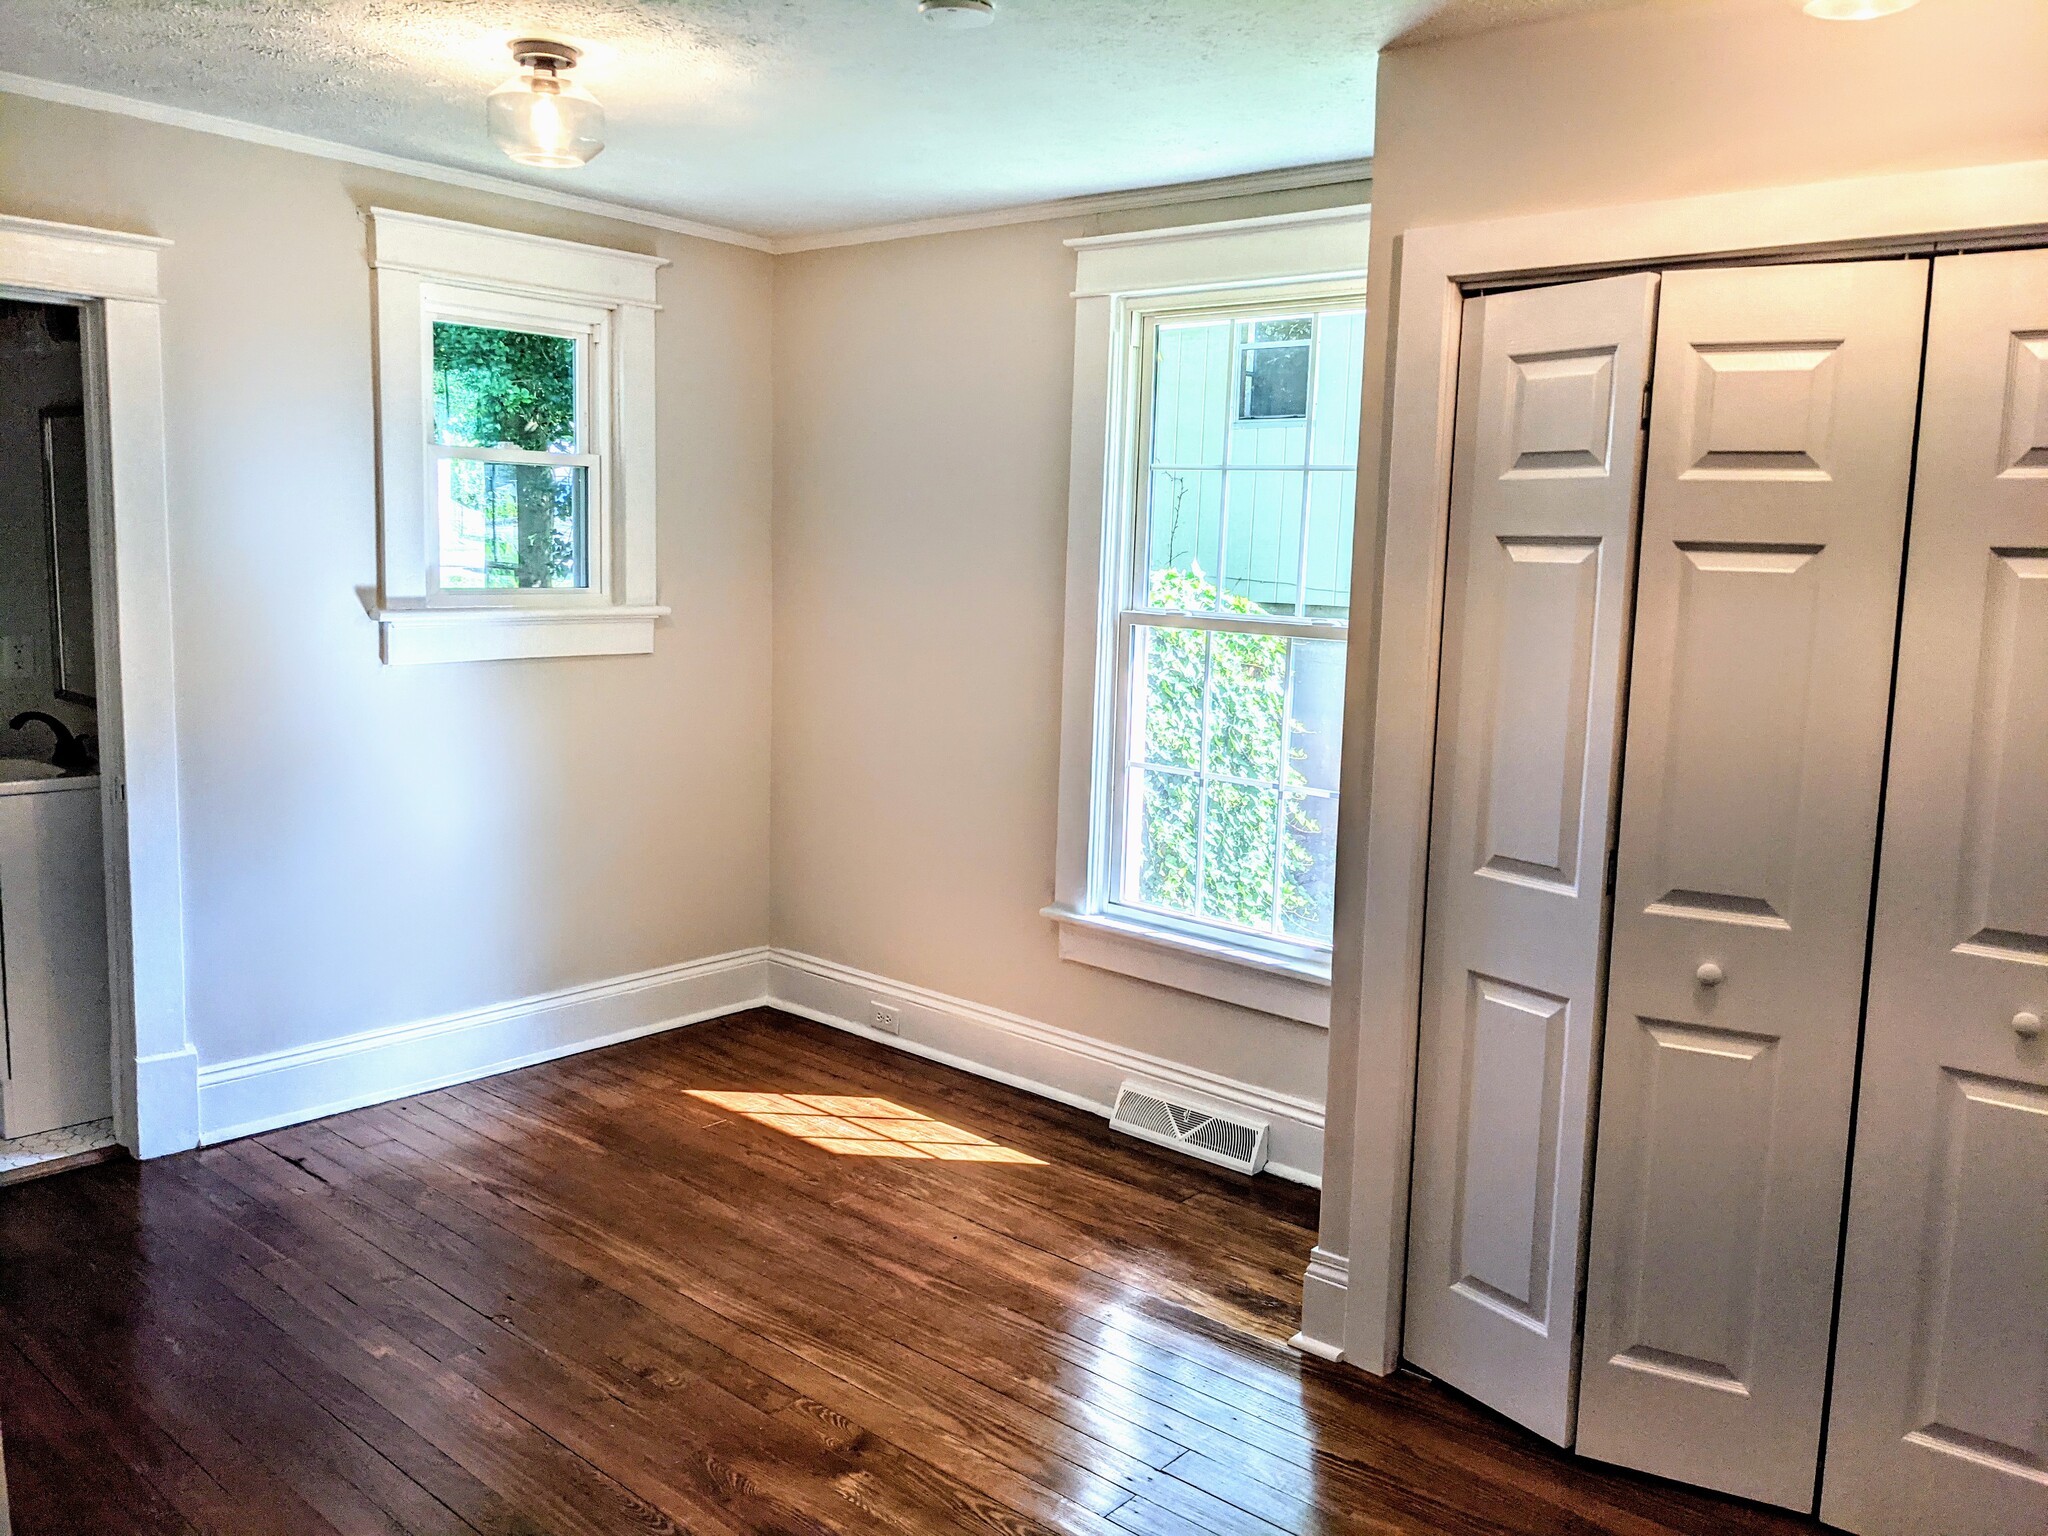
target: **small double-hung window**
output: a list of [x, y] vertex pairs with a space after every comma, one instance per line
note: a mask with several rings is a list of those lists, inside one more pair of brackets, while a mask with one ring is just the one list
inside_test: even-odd
[[381, 535], [380, 588], [376, 613], [388, 664], [650, 651], [655, 622], [667, 612], [655, 603], [654, 355], [655, 258], [377, 210], [371, 214], [375, 242]]
[[593, 367], [604, 355], [603, 319], [556, 307], [525, 306], [516, 315], [457, 304], [430, 312], [436, 538], [433, 586], [439, 594], [590, 591], [592, 566], [602, 568], [603, 457], [592, 448], [606, 436], [591, 386]]
[[[1103, 482], [1075, 486], [1072, 536], [1099, 553], [1091, 571], [1070, 562], [1069, 645], [1090, 651], [1089, 698], [1069, 701], [1057, 905], [1063, 955], [1299, 1019], [1325, 1020], [1327, 1005], [1364, 340], [1362, 274], [1332, 270], [1364, 262], [1364, 217], [1350, 209], [1318, 220], [1256, 221], [1237, 255], [1258, 281], [1216, 283], [1215, 228], [1191, 233], [1189, 288], [1103, 296], [1108, 362], [1102, 401], [1077, 403], [1077, 430], [1105, 433]], [[1089, 257], [1129, 256], [1133, 236], [1082, 246], [1082, 345], [1089, 345]], [[1140, 274], [1152, 284], [1171, 269], [1171, 232], [1153, 242]], [[1258, 232], [1279, 236], [1262, 256]]]

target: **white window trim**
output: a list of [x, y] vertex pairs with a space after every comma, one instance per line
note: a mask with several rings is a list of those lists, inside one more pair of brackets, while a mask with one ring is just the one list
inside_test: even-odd
[[[659, 258], [375, 208], [368, 212], [376, 301], [377, 409], [379, 441], [379, 586], [374, 606], [383, 661], [389, 665], [651, 652], [656, 623], [671, 611], [656, 600], [655, 319]], [[488, 316], [577, 335], [586, 341], [589, 556], [590, 586], [575, 590], [457, 593], [438, 588], [439, 530], [433, 487], [437, 464], [428, 442], [432, 319]]]
[[1242, 221], [1069, 240], [1077, 255], [1075, 354], [1059, 818], [1054, 904], [1044, 912], [1058, 923], [1061, 957], [1308, 1024], [1328, 1026], [1330, 995], [1328, 961], [1250, 939], [1239, 944], [1211, 929], [1140, 918], [1108, 901], [1107, 860], [1117, 727], [1121, 596], [1127, 549], [1133, 350], [1148, 313], [1186, 307], [1204, 293], [1264, 289], [1273, 298], [1363, 293], [1370, 208], [1353, 206]]

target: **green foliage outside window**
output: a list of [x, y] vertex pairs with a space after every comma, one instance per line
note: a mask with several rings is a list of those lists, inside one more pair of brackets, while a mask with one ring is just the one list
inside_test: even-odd
[[[576, 342], [572, 337], [438, 321], [433, 325], [433, 370], [436, 442], [444, 445], [566, 453], [578, 452]], [[580, 584], [583, 471], [542, 465], [512, 465], [460, 459], [450, 462], [451, 488], [457, 503], [480, 514], [484, 525], [484, 581], [489, 586], [537, 588]]]
[[571, 337], [437, 321], [433, 328], [436, 440], [442, 444], [564, 452], [576, 451], [575, 340]]
[[[1308, 781], [1296, 765], [1306, 754], [1290, 744], [1301, 725], [1286, 721], [1289, 746], [1283, 748], [1290, 642], [1281, 636], [1150, 627], [1143, 677], [1144, 761], [1191, 770], [1183, 774], [1144, 772], [1138, 899], [1147, 905], [1269, 932], [1273, 927], [1275, 878], [1281, 879], [1279, 914], [1283, 932], [1327, 936], [1329, 914], [1312, 881], [1317, 824], [1301, 799], [1288, 795], [1286, 835], [1275, 841], [1282, 791], [1305, 788]], [[1193, 565], [1155, 571], [1149, 595], [1152, 608], [1263, 617], [1267, 611], [1249, 599], [1219, 590]], [[1210, 781], [1206, 816], [1199, 816], [1197, 770], [1255, 782]], [[1205, 685], [1209, 728], [1204, 741]]]

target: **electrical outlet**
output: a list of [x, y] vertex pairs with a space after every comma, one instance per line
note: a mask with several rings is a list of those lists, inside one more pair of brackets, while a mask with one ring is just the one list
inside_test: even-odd
[[897, 1006], [877, 1000], [871, 1000], [871, 1028], [891, 1035], [900, 1033], [900, 1012]]

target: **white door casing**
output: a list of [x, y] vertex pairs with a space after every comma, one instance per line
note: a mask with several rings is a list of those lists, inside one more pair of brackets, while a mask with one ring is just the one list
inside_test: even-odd
[[87, 400], [104, 408], [87, 412], [104, 848], [116, 1135], [137, 1156], [152, 1157], [198, 1145], [198, 1057], [187, 1033], [165, 390], [159, 268], [168, 240], [0, 215], [0, 285], [19, 295], [82, 301]]
[[1606, 879], [1641, 460], [1641, 411], [1650, 358], [1658, 278], [1637, 274], [1471, 299], [1465, 307], [1419, 1058], [1418, 1115], [1405, 1351], [1420, 1366], [1560, 1444], [1572, 1434], [1580, 1253], [1606, 917]]
[[2048, 1016], [2048, 250], [1953, 256], [1935, 262], [1919, 459], [1909, 557], [1823, 1501], [1825, 1519], [1868, 1536], [2037, 1536], [2048, 1527], [2048, 1039], [2037, 1023]]
[[1811, 1507], [1825, 1389], [1928, 265], [1895, 261], [1672, 272], [1664, 279], [1645, 493], [1587, 1287], [1579, 1446], [1585, 1454], [1773, 1504]]

